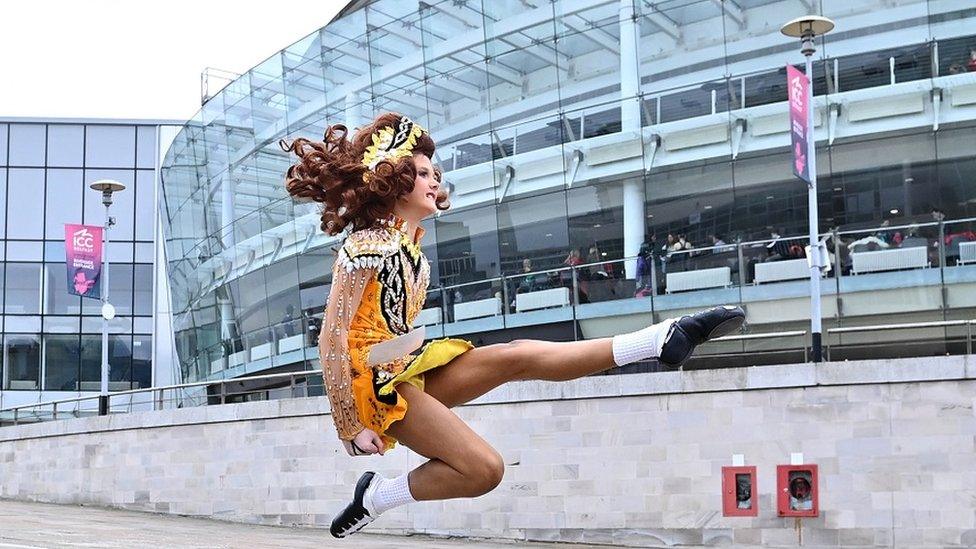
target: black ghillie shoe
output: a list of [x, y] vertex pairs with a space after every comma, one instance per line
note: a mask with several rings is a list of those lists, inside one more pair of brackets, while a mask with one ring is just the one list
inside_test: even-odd
[[726, 335], [742, 326], [745, 319], [745, 314], [742, 308], [737, 306], [719, 306], [690, 315], [683, 316], [674, 323], [662, 349], [661, 353], [658, 359], [661, 364], [669, 368], [677, 369], [685, 363], [692, 354], [696, 346], [706, 341]]
[[358, 531], [376, 518], [371, 516], [363, 504], [365, 492], [376, 475], [372, 472], [365, 472], [357, 482], [354, 493], [353, 501], [348, 505], [332, 520], [330, 532], [335, 538], [342, 538]]

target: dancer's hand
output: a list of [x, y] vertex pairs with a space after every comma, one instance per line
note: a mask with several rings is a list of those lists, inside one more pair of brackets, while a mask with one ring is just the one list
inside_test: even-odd
[[352, 441], [343, 440], [342, 442], [347, 452], [351, 456], [361, 456], [370, 455], [378, 453], [382, 456], [385, 451], [385, 446], [378, 434], [367, 428], [363, 428]]

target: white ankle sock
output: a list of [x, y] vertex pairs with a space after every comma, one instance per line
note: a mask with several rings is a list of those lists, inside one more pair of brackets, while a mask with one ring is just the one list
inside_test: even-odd
[[660, 356], [661, 352], [673, 325], [677, 319], [672, 318], [631, 333], [617, 335], [612, 338], [612, 348], [615, 364], [619, 366], [646, 359]]
[[394, 478], [383, 478], [378, 475], [366, 491], [364, 495], [364, 505], [374, 518], [385, 511], [404, 504], [416, 502], [409, 489], [408, 472]]

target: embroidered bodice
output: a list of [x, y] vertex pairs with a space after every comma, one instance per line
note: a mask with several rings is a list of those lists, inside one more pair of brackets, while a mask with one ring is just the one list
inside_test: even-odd
[[[429, 282], [430, 266], [420, 248], [420, 241], [425, 229], [418, 227], [412, 237], [405, 232], [406, 222], [395, 214], [369, 228], [354, 231], [343, 242], [333, 267], [333, 279], [319, 341], [319, 349], [323, 370], [323, 378], [332, 407], [334, 420], [340, 439], [351, 440], [363, 427], [357, 415], [351, 384], [353, 376], [371, 373], [366, 363], [370, 346], [407, 333], [424, 303]], [[376, 365], [374, 369], [386, 376], [396, 375], [406, 366], [404, 357], [389, 363]]]

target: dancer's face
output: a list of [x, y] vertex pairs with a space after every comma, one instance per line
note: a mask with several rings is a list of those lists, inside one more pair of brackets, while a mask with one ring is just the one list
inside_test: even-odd
[[437, 211], [436, 199], [440, 184], [435, 175], [435, 171], [430, 159], [422, 154], [415, 154], [413, 158], [416, 174], [413, 191], [405, 197], [405, 209], [409, 210], [417, 220], [423, 219]]

